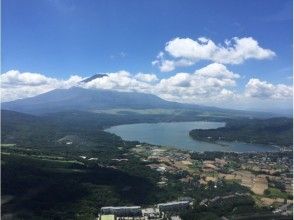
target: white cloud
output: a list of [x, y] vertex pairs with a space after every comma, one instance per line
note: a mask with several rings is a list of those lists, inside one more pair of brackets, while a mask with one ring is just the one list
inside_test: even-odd
[[157, 76], [154, 74], [149, 74], [139, 73], [135, 75], [135, 78], [140, 81], [145, 82], [154, 82], [158, 80]]
[[[201, 60], [206, 60], [224, 64], [239, 64], [243, 63], [246, 59], [256, 59], [260, 60], [265, 59], [269, 59], [275, 56], [275, 53], [269, 49], [265, 49], [259, 46], [259, 44], [256, 40], [251, 37], [238, 38], [238, 37], [233, 38], [230, 40], [225, 40], [225, 45], [216, 44], [211, 40], [207, 38], [201, 37], [195, 40], [188, 38], [176, 38], [166, 43], [165, 52], [160, 52], [155, 61], [152, 62], [153, 65], [157, 65], [162, 72], [168, 72], [173, 70], [177, 67], [182, 66], [190, 66]], [[164, 58], [167, 56], [171, 57], [168, 59]]]
[[196, 72], [192, 74], [186, 73], [178, 73], [171, 77], [166, 79], [162, 79], [156, 86], [156, 90], [158, 95], [163, 98], [174, 101], [194, 103], [201, 103], [208, 104], [212, 102], [218, 102], [224, 99], [230, 99], [234, 97], [234, 92], [229, 89], [234, 87], [236, 83], [236, 79], [238, 79], [239, 75], [232, 72], [227, 69], [223, 64], [214, 63], [195, 71]]
[[47, 77], [38, 73], [32, 73], [28, 72], [20, 73], [20, 72], [15, 70], [11, 70], [1, 75], [1, 80], [2, 86], [6, 86], [7, 85], [11, 86], [11, 85], [15, 86], [24, 85], [32, 86], [36, 86], [44, 84], [47, 84], [53, 81], [54, 81], [54, 79]]
[[168, 72], [172, 71], [177, 67], [181, 67], [190, 66], [194, 64], [194, 62], [188, 59], [169, 60], [168, 60], [164, 58], [164, 53], [162, 52], [161, 51], [157, 57], [157, 60], [152, 61], [152, 65], [158, 66], [161, 72]]
[[250, 79], [245, 88], [244, 93], [236, 91], [237, 80], [240, 78], [240, 75], [229, 70], [225, 65], [218, 63], [213, 63], [191, 73], [183, 72], [179, 72], [172, 76], [160, 79], [154, 74], [143, 74], [145, 73], [132, 74], [126, 71], [121, 71], [110, 73], [105, 73], [107, 76], [95, 79], [87, 83], [80, 83], [83, 79], [82, 77], [75, 75], [65, 80], [48, 77], [38, 73], [23, 73], [14, 70], [1, 74], [1, 93], [2, 101], [7, 101], [34, 96], [58, 88], [68, 88], [72, 86], [80, 86], [85, 88], [98, 89], [108, 89], [120, 91], [133, 91], [153, 94], [167, 100], [188, 103], [192, 103], [235, 108], [238, 106], [248, 107], [252, 103], [270, 103], [275, 102], [282, 103], [282, 100], [289, 100], [292, 96], [292, 87], [286, 85], [280, 84], [275, 85], [268, 82], [257, 79]]
[[111, 73], [107, 73], [106, 72], [107, 76], [101, 78], [97, 78], [87, 83], [82, 85], [85, 88], [104, 89], [108, 89], [120, 91], [134, 91], [147, 92], [151, 89], [152, 85], [150, 82], [142, 80], [144, 78], [145, 80], [149, 80], [153, 79], [154, 81], [154, 76], [151, 75], [153, 74], [143, 74], [141, 73], [134, 76], [129, 73], [130, 72], [124, 71], [119, 71], [117, 72]]
[[293, 90], [291, 86], [288, 86], [283, 84], [279, 84], [275, 85], [255, 78], [251, 78], [246, 85], [245, 94], [248, 97], [259, 98], [263, 98], [263, 99], [267, 98], [276, 99], [292, 99], [293, 94]]
[[203, 38], [201, 38], [195, 41], [189, 38], [176, 38], [166, 43], [165, 50], [165, 51], [169, 53], [172, 56], [176, 58], [185, 58], [193, 60], [205, 59], [209, 59], [213, 54], [212, 53], [216, 50], [217, 46], [211, 40]]
[[240, 77], [240, 75], [238, 74], [236, 74], [230, 71], [222, 64], [217, 63], [213, 63], [203, 68], [196, 71], [196, 73], [202, 76], [211, 77], [217, 77], [221, 78], [236, 79]]
[[166, 60], [162, 60], [159, 67], [161, 72], [169, 72], [174, 70], [175, 69], [175, 65], [174, 61]]
[[1, 101], [7, 101], [34, 96], [39, 94], [44, 93], [57, 88], [68, 88], [77, 85], [83, 78], [75, 75], [66, 80], [61, 80], [45, 76], [39, 73], [34, 73], [26, 72], [22, 73], [16, 70], [12, 70], [7, 72], [0, 75], [1, 83]]

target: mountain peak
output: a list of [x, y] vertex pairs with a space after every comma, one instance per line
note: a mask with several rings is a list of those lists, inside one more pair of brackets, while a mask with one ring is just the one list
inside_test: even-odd
[[109, 75], [105, 74], [96, 74], [92, 76], [85, 79], [80, 82], [85, 83], [87, 83], [98, 78], [101, 78]]

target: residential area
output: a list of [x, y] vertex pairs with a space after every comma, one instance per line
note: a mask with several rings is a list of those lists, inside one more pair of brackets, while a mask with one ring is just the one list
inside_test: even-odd
[[[216, 196], [212, 198], [203, 199], [196, 204], [200, 207], [212, 207], [216, 204], [235, 199], [252, 198], [257, 206], [266, 208], [270, 207], [272, 213], [287, 216], [292, 215], [293, 197], [292, 198], [293, 189], [292, 174], [293, 176], [292, 161], [292, 154], [288, 152], [239, 153], [213, 152], [198, 153], [192, 152], [188, 152], [176, 149], [162, 147], [145, 144], [139, 144], [131, 150], [133, 155], [139, 157], [142, 162], [146, 163], [146, 166], [160, 173], [161, 178], [157, 185], [163, 188], [169, 184], [169, 174], [178, 175], [178, 180], [191, 188], [201, 186], [205, 189], [211, 185], [216, 189], [226, 182], [232, 182], [240, 185], [246, 187], [249, 191], [245, 193], [240, 192], [236, 192], [222, 196]], [[148, 207], [149, 212], [142, 210], [137, 219], [162, 219], [159, 218], [167, 214], [159, 210], [158, 205], [153, 207]], [[174, 214], [167, 219], [181, 219], [175, 213], [175, 208], [166, 212]], [[190, 206], [182, 207], [180, 205], [178, 211], [188, 209], [193, 204], [193, 200], [187, 200], [186, 203], [190, 202]], [[171, 204], [179, 204], [179, 200]], [[101, 215], [100, 219], [106, 218]], [[110, 212], [115, 215], [116, 212]], [[116, 218], [120, 220], [125, 218]], [[145, 213], [153, 213], [148, 215]]]

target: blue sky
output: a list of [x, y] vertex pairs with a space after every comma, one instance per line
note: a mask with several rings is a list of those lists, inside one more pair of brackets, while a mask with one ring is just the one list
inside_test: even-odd
[[276, 55], [270, 59], [247, 59], [241, 65], [225, 64], [229, 70], [241, 76], [235, 89], [242, 92], [249, 79], [254, 78], [267, 81], [272, 84], [284, 84], [288, 86], [292, 85], [292, 51], [293, 47], [292, 38], [292, 0], [286, 0], [207, 0], [203, 1], [187, 0], [126, 0], [122, 1], [116, 0], [64, 0], [60, 1], [56, 0], [2, 0], [2, 73], [13, 70], [43, 74], [48, 77], [67, 79], [73, 73], [83, 77], [102, 72], [114, 72], [125, 70], [133, 74], [140, 72], [155, 74], [160, 79], [172, 76], [179, 72], [193, 72], [211, 63], [209, 60], [201, 60], [190, 66], [181, 66], [169, 72], [161, 72], [156, 65], [151, 64], [156, 58], [159, 52], [164, 50], [166, 43], [177, 37], [195, 39], [202, 37], [210, 39], [216, 44], [223, 44], [226, 39], [250, 37], [257, 41], [260, 47], [273, 51]]

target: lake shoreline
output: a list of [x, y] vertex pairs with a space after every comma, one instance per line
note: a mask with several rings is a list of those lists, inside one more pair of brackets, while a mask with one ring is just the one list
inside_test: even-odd
[[154, 145], [168, 147], [181, 150], [197, 152], [215, 151], [226, 152], [244, 153], [249, 152], [273, 152], [280, 151], [279, 147], [270, 146], [266, 145], [254, 144], [239, 142], [212, 143], [203, 141], [199, 141], [194, 139], [189, 135], [189, 131], [196, 128], [201, 129], [213, 129], [225, 126], [225, 122], [194, 121], [188, 122], [168, 122], [146, 123], [136, 123], [113, 126], [103, 130], [109, 132], [115, 134], [119, 136], [124, 140], [129, 141], [138, 141], [141, 143], [147, 143]]

